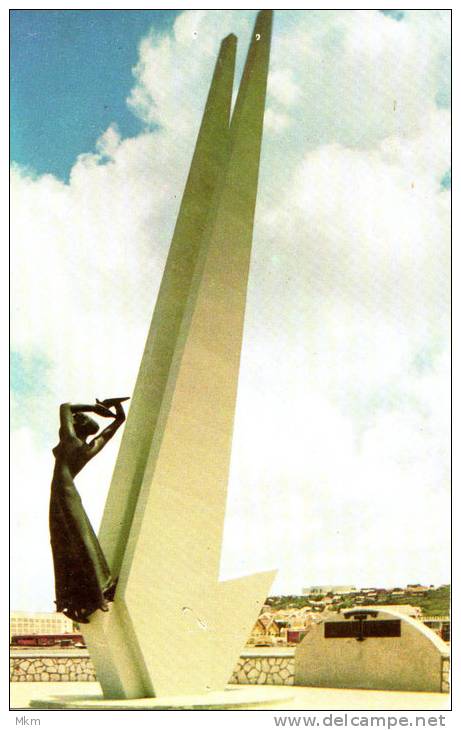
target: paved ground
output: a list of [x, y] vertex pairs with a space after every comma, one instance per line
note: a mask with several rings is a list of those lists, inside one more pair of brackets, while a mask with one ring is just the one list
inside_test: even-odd
[[[388, 710], [397, 711], [416, 710], [429, 711], [440, 710], [445, 711], [450, 709], [449, 695], [430, 693], [414, 693], [362, 690], [350, 690], [296, 687], [264, 687], [250, 686], [257, 696], [258, 691], [264, 694], [264, 709], [310, 711], [323, 710], [327, 711], [368, 710]], [[47, 698], [67, 696], [73, 698], [74, 707], [78, 707], [78, 702], [93, 701], [101, 694], [99, 683], [84, 682], [54, 683], [24, 683], [11, 683], [11, 707], [17, 709], [28, 708], [32, 700], [39, 700], [44, 708]], [[268, 692], [273, 693], [274, 703], [268, 701]], [[280, 695], [287, 697], [287, 692], [292, 699], [284, 699], [280, 704]], [[229, 691], [236, 687], [231, 685]]]

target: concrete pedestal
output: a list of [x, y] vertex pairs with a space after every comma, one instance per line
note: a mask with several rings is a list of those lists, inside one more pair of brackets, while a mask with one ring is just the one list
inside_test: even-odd
[[220, 710], [257, 709], [265, 705], [285, 704], [293, 699], [293, 692], [283, 687], [236, 687], [232, 686], [223, 691], [211, 692], [201, 695], [188, 695], [157, 698], [146, 698], [131, 700], [105, 700], [102, 694], [89, 694], [85, 696], [72, 694], [47, 698], [32, 700], [29, 706], [39, 709], [53, 709], [120, 710]]

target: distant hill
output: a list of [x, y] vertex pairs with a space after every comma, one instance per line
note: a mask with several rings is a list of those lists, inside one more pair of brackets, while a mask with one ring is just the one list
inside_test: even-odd
[[[450, 609], [450, 585], [446, 585], [419, 593], [415, 593], [410, 590], [405, 590], [401, 596], [390, 595], [390, 592], [382, 594], [375, 598], [366, 597], [366, 605], [383, 605], [387, 604], [398, 605], [407, 604], [420, 607], [424, 616], [435, 615], [449, 615]], [[283, 596], [271, 596], [266, 601], [266, 605], [275, 610], [286, 609], [297, 609], [318, 604], [325, 597], [320, 595], [301, 596], [297, 595], [285, 595]], [[357, 597], [365, 595], [359, 591], [343, 596], [341, 601], [336, 602], [329, 609], [339, 610], [357, 605]]]
[[299, 609], [311, 605], [312, 601], [310, 601], [308, 597], [304, 595], [301, 596], [297, 595], [284, 595], [280, 596], [274, 596], [268, 597], [265, 604], [276, 610], [283, 609], [292, 609], [290, 608]]
[[[396, 605], [407, 604], [420, 607], [424, 616], [434, 615], [449, 615], [450, 611], [450, 586], [446, 585], [420, 594], [413, 594], [407, 591], [404, 596], [392, 597], [392, 603]], [[380, 599], [375, 602], [378, 605], [390, 602], [389, 600], [384, 600]]]

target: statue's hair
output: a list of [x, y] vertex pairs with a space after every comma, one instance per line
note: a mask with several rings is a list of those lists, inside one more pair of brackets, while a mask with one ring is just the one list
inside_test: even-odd
[[99, 426], [96, 421], [84, 413], [80, 412], [74, 413], [74, 423], [77, 431], [83, 432], [82, 435], [92, 435], [97, 433], [99, 429]]

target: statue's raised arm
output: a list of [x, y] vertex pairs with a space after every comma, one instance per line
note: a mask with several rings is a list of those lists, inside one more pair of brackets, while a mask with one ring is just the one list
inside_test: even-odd
[[[116, 580], [111, 573], [95, 533], [90, 523], [74, 484], [74, 478], [91, 458], [95, 456], [114, 435], [126, 418], [122, 404], [128, 398], [112, 398], [102, 401], [96, 400], [95, 405], [81, 405], [65, 403], [60, 406], [59, 444], [53, 449], [55, 464], [51, 488], [50, 509], [50, 533], [55, 575], [56, 609], [77, 622], [88, 623], [92, 613], [98, 609], [108, 611], [108, 604], [114, 597]], [[99, 425], [88, 413], [112, 419], [111, 423], [99, 433]], [[95, 437], [88, 442], [90, 435]]]

